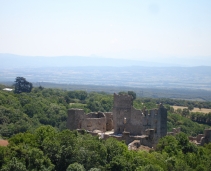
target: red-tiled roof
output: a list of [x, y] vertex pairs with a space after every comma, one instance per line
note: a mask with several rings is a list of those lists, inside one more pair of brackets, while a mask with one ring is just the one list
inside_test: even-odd
[[7, 146], [8, 145], [8, 141], [6, 140], [0, 140], [0, 146]]

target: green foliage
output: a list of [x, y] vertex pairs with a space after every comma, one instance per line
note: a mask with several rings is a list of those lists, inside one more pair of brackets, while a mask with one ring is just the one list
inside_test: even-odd
[[4, 89], [5, 87], [6, 89], [6, 86], [2, 84], [0, 84], [0, 90]]
[[191, 103], [189, 106], [188, 104], [188, 110], [190, 110], [190, 111], [194, 109], [194, 107]]
[[88, 134], [80, 134], [75, 131], [63, 130], [65, 131], [56, 131], [52, 126], [42, 126], [37, 128], [34, 133], [19, 133], [9, 139], [9, 146], [5, 147], [0, 147], [0, 170], [6, 171], [13, 170], [18, 170], [23, 171], [27, 170], [31, 171], [38, 170], [60, 171], [69, 170], [88, 170], [92, 171], [96, 170], [125, 171], [135, 170], [137, 171], [142, 170], [146, 171], [151, 170], [155, 170], [166, 171], [171, 170], [175, 171], [184, 169], [185, 170], [208, 170], [211, 165], [210, 161], [211, 157], [211, 144], [208, 144], [203, 147], [196, 146], [188, 141], [187, 136], [183, 133], [177, 134], [176, 137], [168, 136], [163, 137], [159, 142], [156, 149], [150, 153], [143, 151], [129, 151], [124, 143], [112, 138], [105, 140], [101, 140]]
[[92, 111], [88, 108], [87, 109], [87, 105], [86, 104], [78, 103], [71, 103], [70, 105], [70, 109], [71, 108], [83, 109], [85, 113], [88, 113]]
[[25, 78], [21, 77], [16, 77], [15, 84], [14, 83], [15, 88], [14, 93], [18, 93], [17, 94], [24, 92], [28, 92], [27, 93], [31, 92], [31, 91], [33, 87], [32, 83], [31, 83], [27, 81], [26, 80]]
[[95, 93], [90, 93], [86, 103], [87, 103], [87, 107], [90, 111], [95, 112], [100, 111], [104, 112], [108, 112], [111, 111], [113, 104], [113, 97], [112, 95], [108, 95]]
[[121, 91], [117, 94], [120, 95], [128, 95], [128, 93], [124, 91]]
[[[210, 123], [209, 114], [203, 117], [199, 113], [183, 114], [181, 110], [179, 114], [175, 114], [175, 111], [169, 105], [165, 105], [168, 110], [168, 129], [170, 130], [175, 127], [181, 127], [182, 132], [174, 137], [170, 136], [163, 137], [159, 142], [156, 149], [151, 151], [150, 153], [142, 151], [129, 151], [125, 144], [112, 138], [105, 140], [101, 140], [86, 133], [82, 135], [75, 131], [66, 130], [67, 109], [70, 107], [77, 108], [83, 108], [86, 112], [107, 111], [111, 111], [113, 103], [113, 96], [105, 93], [87, 93], [83, 91], [65, 91], [57, 89], [48, 89], [41, 87], [33, 88], [30, 93], [25, 93], [15, 94], [11, 92], [0, 91], [0, 136], [9, 137], [9, 146], [5, 147], [0, 147], [0, 170], [18, 170], [22, 171], [49, 170], [62, 171], [70, 169], [75, 170], [79, 169], [84, 170], [111, 170], [109, 171], [118, 170], [159, 170], [163, 171], [172, 170], [209, 170], [211, 167], [211, 145], [208, 144], [204, 147], [198, 147], [188, 141], [187, 135], [195, 135], [201, 133], [208, 126], [191, 121], [192, 120], [205, 123]], [[133, 101], [134, 107], [141, 109], [147, 109], [156, 108], [157, 104], [166, 102], [161, 99], [138, 98]], [[169, 103], [174, 103], [176, 100], [169, 100]], [[186, 106], [193, 103], [186, 102]]]
[[50, 125], [56, 127], [61, 130], [65, 128], [67, 116], [68, 103], [65, 100], [65, 95], [68, 93], [64, 91], [56, 89], [46, 89], [37, 87], [39, 88], [34, 88], [30, 93], [26, 93], [14, 94], [11, 92], [0, 91], [0, 134], [4, 137], [10, 137], [15, 134], [20, 133], [18, 132], [32, 131], [41, 125]]
[[1, 168], [4, 162], [5, 154], [6, 148], [5, 147], [1, 147], [0, 145], [0, 168]]
[[203, 133], [204, 129], [209, 127], [207, 125], [199, 124], [190, 120], [190, 119], [177, 114], [172, 114], [168, 112], [167, 121], [167, 127], [169, 132], [173, 131], [172, 130], [172, 128], [176, 128], [180, 127], [182, 132], [186, 133], [184, 134], [195, 136], [199, 134]]
[[123, 155], [123, 153], [127, 150], [127, 146], [123, 143], [115, 140], [116, 139], [110, 138], [105, 142], [105, 145], [107, 149], [107, 161], [110, 161], [108, 162], [112, 161], [112, 159], [116, 156]]
[[3, 171], [27, 171], [27, 170], [24, 164], [18, 161], [17, 160], [14, 156], [11, 161], [0, 170]]
[[156, 148], [158, 151], [165, 152], [170, 156], [173, 156], [178, 154], [179, 153], [178, 142], [175, 137], [171, 136], [166, 136], [162, 138], [158, 141], [160, 142], [158, 143]]
[[199, 123], [211, 125], [211, 112], [210, 112], [207, 114], [199, 112], [191, 112], [190, 117], [190, 119], [194, 121]]
[[78, 163], [72, 163], [74, 164], [70, 164], [67, 169], [66, 171], [85, 171], [85, 168], [83, 167], [84, 166]]
[[135, 170], [137, 171], [165, 171], [158, 165], [154, 165], [150, 164], [145, 166], [140, 166], [140, 167]]
[[182, 133], [177, 134], [176, 136], [177, 142], [178, 140], [179, 149], [181, 149], [184, 154], [189, 153], [196, 153], [197, 151], [196, 145], [193, 144], [189, 142], [189, 140], [186, 134], [185, 134], [181, 132]]
[[121, 91], [117, 94], [122, 95], [128, 95], [132, 96], [132, 100], [135, 100], [136, 98], [136, 93], [133, 91], [124, 92], [126, 91]]
[[137, 99], [133, 101], [133, 106], [137, 109], [143, 110], [144, 109], [150, 109], [157, 108], [158, 107], [155, 101], [153, 101], [145, 99], [141, 99], [137, 98]]
[[186, 117], [189, 116], [190, 112], [189, 114], [189, 109], [185, 108], [182, 110], [182, 116]]
[[136, 98], [136, 93], [133, 91], [128, 91], [128, 95], [131, 95], [134, 101]]
[[[104, 112], [108, 112], [112, 110], [113, 102], [113, 96], [105, 93], [98, 93], [94, 92], [88, 93], [84, 91], [65, 91], [57, 89], [49, 89], [41, 87], [36, 87], [38, 88], [33, 88], [31, 92], [29, 93], [14, 94], [11, 92], [0, 91], [0, 134], [4, 137], [9, 137], [20, 132], [33, 131], [41, 125], [50, 125], [57, 128], [57, 129], [62, 130], [66, 128], [67, 110], [69, 108], [79, 108], [84, 109], [85, 113], [101, 111]], [[202, 132], [205, 127], [203, 126], [195, 125], [188, 120], [182, 118], [178, 118], [168, 115], [168, 129], [170, 132], [172, 128], [175, 127], [181, 126], [183, 132], [187, 133], [190, 135], [195, 135]], [[138, 109], [147, 109], [157, 108], [157, 104], [164, 101], [164, 100], [144, 98], [142, 99], [137, 98], [133, 102], [134, 107]], [[205, 117], [198, 114], [194, 115], [182, 114], [187, 117], [191, 117], [195, 121], [205, 122], [207, 123], [211, 122], [211, 117], [208, 119], [209, 114]], [[166, 106], [171, 113], [173, 111], [170, 106]], [[69, 103], [69, 101], [74, 101], [78, 103]], [[170, 100], [171, 103], [175, 102]], [[192, 127], [193, 129], [189, 128]]]
[[207, 170], [210, 166], [210, 162], [207, 163], [211, 156], [209, 152], [210, 152], [209, 149], [210, 145], [209, 145], [205, 147], [199, 147], [189, 142], [187, 137], [188, 136], [183, 133], [179, 133], [181, 134], [176, 135], [176, 137], [170, 136], [163, 137], [159, 142], [157, 146], [156, 150], [160, 152], [164, 155], [167, 155], [166, 158], [168, 170], [192, 170], [196, 168], [198, 168], [196, 170], [200, 169], [201, 168]]
[[88, 171], [101, 171], [101, 169], [97, 168], [92, 168]]
[[67, 94], [68, 97], [72, 99], [86, 100], [85, 99], [87, 98], [88, 94], [86, 91], [68, 91]]
[[185, 106], [189, 108], [190, 111], [191, 109], [192, 111], [193, 107], [198, 108], [211, 108], [211, 102], [209, 101], [197, 101], [189, 100], [191, 101], [185, 100], [172, 99], [166, 98], [159, 98], [161, 99], [157, 98], [159, 99], [151, 99], [157, 102], [158, 104], [158, 102], [162, 102], [163, 104], [167, 104], [173, 106], [173, 105], [178, 106]]

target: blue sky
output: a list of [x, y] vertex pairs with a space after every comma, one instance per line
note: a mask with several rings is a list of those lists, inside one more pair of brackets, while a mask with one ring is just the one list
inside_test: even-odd
[[141, 60], [166, 61], [186, 61], [195, 60], [207, 64], [211, 61], [211, 0], [153, 0], [68, 0], [36, 0], [32, 1], [24, 0], [0, 0], [0, 53], [9, 53], [21, 55], [38, 56], [71, 56], [75, 55], [80, 56], [95, 56], [113, 58], [121, 58]]

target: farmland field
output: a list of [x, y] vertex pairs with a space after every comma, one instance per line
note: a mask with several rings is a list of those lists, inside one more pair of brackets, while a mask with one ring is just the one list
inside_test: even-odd
[[[201, 108], [201, 111], [199, 108], [195, 108], [190, 112], [198, 112], [207, 113], [211, 112], [211, 109]], [[187, 107], [181, 106], [172, 106], [174, 109], [175, 110], [179, 108], [183, 110], [184, 108], [188, 108]]]

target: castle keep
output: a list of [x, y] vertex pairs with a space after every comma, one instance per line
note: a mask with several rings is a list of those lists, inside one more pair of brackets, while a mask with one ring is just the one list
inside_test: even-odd
[[128, 95], [118, 95], [114, 94], [113, 118], [115, 124], [114, 125], [114, 134], [120, 134], [124, 131], [130, 132], [131, 135], [144, 135], [146, 130], [149, 129], [153, 129], [156, 136], [161, 137], [165, 136], [167, 133], [167, 112], [165, 108], [161, 105], [158, 109], [149, 110], [143, 110], [143, 111], [135, 109], [132, 105], [132, 97]]
[[[139, 141], [141, 145], [152, 147], [156, 145], [159, 139], [167, 134], [167, 111], [161, 103], [158, 109], [149, 110], [138, 110], [133, 107], [133, 103], [132, 96], [128, 95], [120, 95], [114, 94], [114, 103], [113, 107], [112, 112], [108, 112], [104, 113], [100, 112], [96, 113], [90, 113], [86, 115], [82, 109], [72, 109], [68, 110], [68, 114], [67, 127], [71, 130], [80, 129], [84, 129], [88, 131], [93, 134], [96, 132], [100, 132], [105, 133], [102, 137], [103, 138], [113, 137], [119, 140], [124, 140], [128, 144], [134, 141], [134, 140]], [[113, 130], [113, 134], [107, 134], [104, 132]]]

